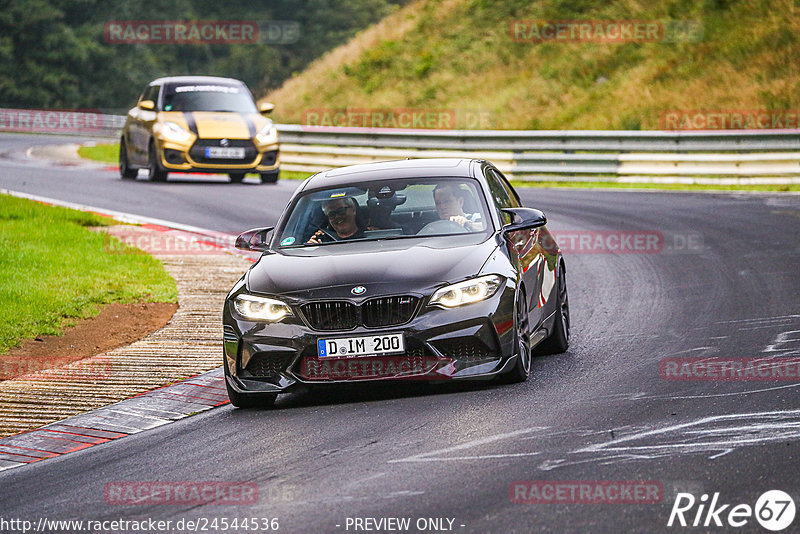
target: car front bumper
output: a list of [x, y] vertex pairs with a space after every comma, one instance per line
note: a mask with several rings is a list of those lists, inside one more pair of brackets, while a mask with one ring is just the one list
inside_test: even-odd
[[210, 160], [200, 156], [200, 150], [204, 147], [196, 146], [201, 142], [210, 140], [198, 140], [189, 145], [184, 145], [169, 141], [162, 141], [159, 152], [159, 157], [162, 167], [170, 172], [200, 172], [217, 173], [240, 172], [252, 172], [257, 173], [274, 171], [279, 168], [279, 143], [261, 146], [253, 144], [250, 140], [232, 140], [239, 143], [248, 142], [248, 156], [242, 160]]
[[[368, 328], [360, 326], [348, 331], [320, 331], [312, 329], [300, 312], [289, 321], [268, 324], [244, 320], [231, 310], [232, 294], [226, 302], [224, 313], [224, 361], [227, 380], [231, 388], [241, 393], [282, 392], [303, 385], [395, 380], [438, 381], [490, 378], [509, 370], [516, 361], [513, 318], [514, 288], [506, 286], [490, 299], [458, 308], [445, 309], [426, 306], [428, 298], [424, 298], [412, 321], [400, 326], [381, 328]], [[360, 337], [403, 332], [406, 348], [405, 354], [342, 358], [317, 356], [317, 340], [325, 338]]]

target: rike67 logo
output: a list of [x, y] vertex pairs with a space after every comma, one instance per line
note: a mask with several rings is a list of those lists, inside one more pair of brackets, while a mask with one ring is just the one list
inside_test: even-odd
[[782, 531], [792, 524], [796, 513], [795, 503], [791, 496], [785, 492], [778, 490], [770, 490], [762, 494], [756, 501], [754, 507], [744, 503], [735, 505], [723, 504], [720, 500], [720, 492], [715, 492], [709, 502], [709, 494], [703, 494], [698, 500], [690, 493], [678, 493], [674, 503], [667, 523], [668, 527], [677, 526], [688, 527], [742, 527], [749, 524], [753, 518], [764, 528], [771, 531]]

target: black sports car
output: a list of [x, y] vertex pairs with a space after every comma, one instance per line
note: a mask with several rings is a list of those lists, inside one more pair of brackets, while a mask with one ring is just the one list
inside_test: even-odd
[[230, 401], [237, 407], [273, 404], [278, 393], [306, 384], [405, 379], [420, 380], [484, 379], [499, 376], [511, 382], [528, 379], [532, 351], [554, 353], [566, 351], [569, 339], [569, 313], [564, 258], [548, 230], [543, 212], [521, 206], [519, 196], [500, 172], [488, 161], [453, 159], [420, 159], [357, 165], [314, 174], [299, 187], [275, 227], [253, 229], [239, 236], [236, 247], [264, 253], [229, 292], [224, 308], [224, 368]]

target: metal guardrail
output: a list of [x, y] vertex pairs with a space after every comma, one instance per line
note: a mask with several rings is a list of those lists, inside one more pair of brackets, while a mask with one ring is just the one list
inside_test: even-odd
[[[779, 184], [800, 183], [800, 130], [640, 131], [609, 131], [417, 130], [328, 127], [281, 124], [277, 126], [281, 136], [281, 169], [313, 172], [347, 165], [412, 157], [455, 157], [482, 158], [492, 161], [505, 173], [516, 180], [595, 181], [682, 183], [760, 183]], [[87, 135], [117, 138], [126, 116], [86, 112], [0, 109], [0, 131], [8, 130]]]
[[703, 151], [707, 152], [800, 150], [800, 130], [660, 131], [607, 131], [585, 130], [548, 131], [492, 130], [401, 130], [361, 128], [321, 127], [283, 124], [278, 126], [283, 142], [307, 145], [311, 144], [345, 146], [384, 147], [431, 149], [497, 151], [617, 151], [621, 152], [642, 151], [672, 152], [693, 151]]
[[280, 125], [282, 169], [314, 172], [343, 165], [412, 157], [477, 157], [493, 161], [505, 173], [518, 180], [652, 182], [669, 183], [800, 183], [800, 130], [656, 131], [523, 131], [495, 130], [489, 131], [405, 130]]

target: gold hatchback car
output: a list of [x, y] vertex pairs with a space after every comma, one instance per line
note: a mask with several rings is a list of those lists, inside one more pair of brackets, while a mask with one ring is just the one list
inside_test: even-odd
[[279, 174], [279, 151], [278, 132], [272, 121], [265, 116], [275, 107], [266, 102], [257, 107], [249, 90], [243, 82], [231, 78], [182, 76], [157, 79], [149, 84], [140, 97], [136, 106], [128, 112], [120, 141], [119, 168], [122, 179], [135, 179], [140, 168], [148, 169], [148, 179], [155, 181], [166, 181], [169, 172], [227, 173], [232, 182], [241, 182], [247, 173], [258, 173], [265, 184], [277, 182]]

